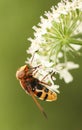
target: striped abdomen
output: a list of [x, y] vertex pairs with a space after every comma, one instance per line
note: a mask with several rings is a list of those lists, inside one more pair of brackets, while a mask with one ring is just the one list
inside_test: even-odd
[[49, 101], [53, 101], [57, 99], [57, 94], [56, 93], [51, 91], [47, 88], [41, 84], [36, 84], [36, 86], [32, 88], [32, 90], [35, 96], [42, 100]]

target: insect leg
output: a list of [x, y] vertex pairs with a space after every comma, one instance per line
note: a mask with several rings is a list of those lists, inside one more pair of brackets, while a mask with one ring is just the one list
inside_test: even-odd
[[44, 85], [51, 86], [51, 84], [41, 81], [38, 82]]
[[55, 71], [51, 73], [51, 78], [53, 81], [53, 75], [57, 74], [56, 73]]
[[53, 79], [53, 75], [56, 73], [52, 71], [53, 72], [50, 72], [43, 77], [39, 82], [43, 84], [44, 85], [51, 86], [51, 83], [47, 83], [43, 81], [46, 77], [50, 74], [52, 81]]
[[46, 78], [49, 74], [49, 73], [45, 75], [41, 80], [42, 82], [45, 78], [46, 80]]
[[50, 74], [52, 81], [53, 79], [53, 75], [57, 73], [52, 71], [50, 72], [44, 76], [41, 80], [42, 81]]
[[38, 70], [34, 72], [33, 75], [34, 76], [37, 74]]
[[36, 50], [32, 56], [30, 64], [31, 66], [34, 59], [35, 53], [39, 50]]
[[34, 75], [39, 71], [37, 69], [42, 65], [39, 65], [35, 67], [31, 67], [28, 71], [30, 72], [28, 73], [34, 73]]

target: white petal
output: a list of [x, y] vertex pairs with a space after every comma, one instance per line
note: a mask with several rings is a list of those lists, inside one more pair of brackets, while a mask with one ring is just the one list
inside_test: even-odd
[[63, 70], [59, 73], [60, 75], [60, 79], [64, 79], [65, 82], [68, 83], [72, 81], [73, 79], [72, 75], [66, 70], [65, 69]]
[[49, 87], [49, 91], [50, 90], [54, 92], [60, 93], [58, 89], [59, 87], [59, 85], [52, 85]]
[[72, 45], [72, 49], [73, 48], [77, 51], [81, 49], [82, 47], [81, 45], [70, 44], [71, 47]]
[[75, 69], [79, 68], [79, 65], [74, 63], [75, 62], [67, 62], [66, 65], [67, 70]]

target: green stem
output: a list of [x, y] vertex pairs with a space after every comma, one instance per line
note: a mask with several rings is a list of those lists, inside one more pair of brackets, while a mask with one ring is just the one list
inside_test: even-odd
[[78, 34], [72, 36], [72, 38], [78, 38], [82, 39], [82, 33], [78, 33]]
[[70, 43], [78, 45], [82, 45], [82, 40], [78, 40], [73, 38], [71, 38], [69, 39], [69, 43]]

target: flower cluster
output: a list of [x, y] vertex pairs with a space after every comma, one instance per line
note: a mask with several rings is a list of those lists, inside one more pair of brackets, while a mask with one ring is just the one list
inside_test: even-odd
[[58, 85], [54, 85], [54, 80], [57, 80], [52, 76], [54, 72], [55, 73], [59, 74], [60, 79], [64, 79], [65, 82], [68, 83], [72, 81], [73, 79], [72, 75], [70, 74], [69, 70], [78, 68], [79, 66], [79, 65], [74, 63], [74, 62], [69, 60], [69, 55], [75, 56], [73, 55], [79, 54], [79, 51], [82, 47], [82, 0], [72, 0], [71, 2], [68, 0], [62, 0], [56, 7], [52, 6], [50, 11], [46, 12], [45, 11], [44, 17], [40, 16], [41, 21], [38, 25], [33, 27], [34, 31], [34, 38], [29, 38], [31, 45], [27, 51], [27, 53], [31, 54], [31, 58], [28, 58], [26, 62], [30, 64], [32, 60], [32, 66], [34, 66], [41, 65], [41, 66], [38, 70], [38, 77], [40, 80], [48, 74], [44, 80], [46, 82], [48, 82], [52, 84], [50, 88], [57, 92], [58, 92], [57, 88], [59, 87]]

